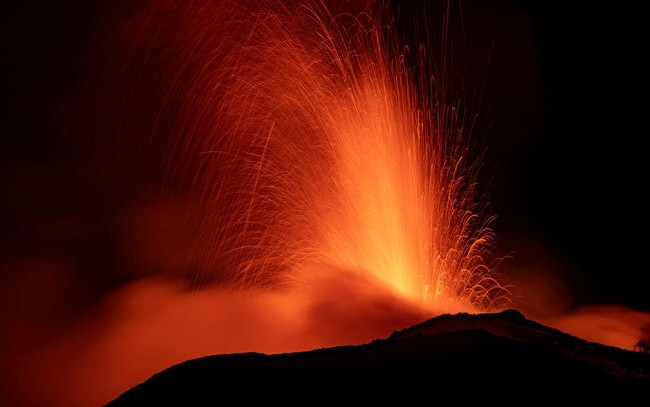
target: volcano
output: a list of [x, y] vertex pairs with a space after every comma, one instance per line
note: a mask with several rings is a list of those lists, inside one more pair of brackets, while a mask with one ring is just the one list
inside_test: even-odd
[[272, 355], [249, 353], [210, 356], [187, 361], [165, 370], [126, 392], [108, 405], [115, 406], [172, 404], [189, 405], [217, 402], [230, 398], [245, 401], [300, 402], [306, 394], [326, 399], [339, 400], [346, 398], [381, 399], [385, 397], [418, 398], [429, 393], [459, 397], [461, 387], [470, 390], [469, 396], [479, 389], [490, 389], [495, 395], [524, 390], [540, 395], [572, 393], [591, 398], [604, 394], [633, 395], [650, 389], [650, 355], [620, 349], [586, 341], [527, 319], [517, 311], [508, 310], [499, 313], [442, 315], [365, 345], [337, 347], [304, 352]]

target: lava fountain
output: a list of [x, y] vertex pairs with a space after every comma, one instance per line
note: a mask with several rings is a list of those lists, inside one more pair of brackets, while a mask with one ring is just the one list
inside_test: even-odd
[[410, 48], [398, 40], [387, 8], [375, 2], [335, 5], [317, 1], [285, 2], [250, 2], [223, 5], [221, 16], [207, 13], [201, 25], [189, 28], [193, 48], [179, 77], [192, 78], [179, 126], [180, 142], [174, 149], [174, 175], [191, 184], [200, 202], [199, 241], [192, 265], [200, 285], [215, 280], [243, 288], [308, 287], [314, 275], [345, 276], [351, 273], [367, 276], [402, 296], [437, 310], [485, 310], [505, 305], [508, 292], [494, 278], [492, 219], [478, 185], [481, 152], [472, 147], [475, 116], [463, 106], [450, 81], [450, 55], [431, 55], [426, 44]]

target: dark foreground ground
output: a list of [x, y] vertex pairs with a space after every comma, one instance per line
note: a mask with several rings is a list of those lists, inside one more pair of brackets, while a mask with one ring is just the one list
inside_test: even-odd
[[341, 347], [280, 355], [267, 355], [254, 353], [211, 356], [188, 361], [169, 368], [123, 394], [109, 404], [113, 406], [140, 405], [236, 405], [247, 402], [319, 404], [325, 401], [346, 404], [351, 401], [385, 401], [396, 398], [405, 403], [412, 400], [429, 400], [426, 405], [463, 404], [470, 399], [480, 399], [489, 404], [508, 404], [520, 402], [524, 405], [537, 401], [570, 395], [581, 400], [598, 400], [601, 395], [616, 396], [617, 405], [647, 405], [650, 389], [650, 355], [622, 350], [585, 341], [526, 319], [520, 313], [511, 310], [500, 313], [476, 315], [461, 314], [440, 316], [366, 345]]

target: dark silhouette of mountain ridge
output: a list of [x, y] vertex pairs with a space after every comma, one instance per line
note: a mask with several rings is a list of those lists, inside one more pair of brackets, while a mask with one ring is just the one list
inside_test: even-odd
[[527, 391], [537, 399], [562, 395], [579, 395], [582, 400], [596, 399], [602, 395], [615, 395], [619, 400], [639, 395], [647, 397], [650, 386], [650, 355], [628, 351], [585, 341], [527, 319], [517, 311], [509, 310], [498, 313], [472, 315], [468, 314], [443, 315], [394, 333], [386, 339], [379, 339], [365, 345], [336, 347], [303, 352], [273, 355], [250, 353], [210, 356], [187, 361], [169, 368], [123, 394], [108, 405], [115, 406], [164, 404], [187, 405], [230, 404], [225, 400], [302, 403], [344, 400], [386, 401], [394, 397], [404, 401], [437, 396], [469, 398], [495, 397], [499, 394], [513, 396]]

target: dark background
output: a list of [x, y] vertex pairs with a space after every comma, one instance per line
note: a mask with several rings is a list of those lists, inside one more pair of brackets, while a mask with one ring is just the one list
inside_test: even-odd
[[[476, 61], [470, 71], [469, 87], [485, 81], [485, 91], [479, 99], [486, 137], [487, 161], [493, 176], [490, 186], [492, 208], [499, 217], [497, 226], [502, 252], [514, 254], [503, 266], [508, 274], [527, 269], [566, 282], [574, 304], [609, 302], [650, 310], [650, 274], [647, 266], [645, 150], [646, 48], [634, 19], [644, 13], [632, 4], [546, 0], [463, 1], [466, 36], [470, 37], [469, 62]], [[2, 5], [2, 122], [0, 148], [0, 270], [5, 291], [22, 285], [15, 282], [28, 278], [36, 296], [42, 295], [39, 286], [52, 286], [47, 272], [31, 272], [33, 260], [68, 273], [80, 293], [65, 300], [62, 306], [76, 310], [98, 300], [102, 294], [132, 278], [132, 264], [122, 258], [114, 220], [137, 199], [159, 193], [163, 170], [160, 146], [169, 119], [157, 113], [146, 97], [132, 98], [153, 88], [152, 78], [133, 77], [119, 67], [120, 57], [110, 53], [110, 33], [118, 20], [134, 6], [87, 1], [64, 1], [39, 4], [20, 2]], [[423, 1], [396, 4], [401, 13], [421, 13]], [[125, 90], [117, 98], [114, 87]]]
[[[507, 175], [493, 197], [504, 228], [515, 230], [524, 223], [551, 257], [559, 259], [570, 276], [571, 287], [577, 302], [614, 302], [649, 310], [650, 298], [646, 288], [650, 279], [644, 257], [646, 250], [643, 235], [647, 225], [644, 193], [647, 186], [643, 143], [647, 64], [644, 60], [640, 26], [635, 16], [642, 14], [633, 4], [597, 2], [523, 1], [517, 3], [530, 19], [534, 35], [534, 46], [538, 55], [541, 91], [541, 120], [529, 143], [508, 158]], [[507, 121], [499, 126], [509, 126], [505, 115], [499, 119]], [[507, 155], [498, 151], [499, 158]], [[527, 103], [523, 100], [513, 104]]]

